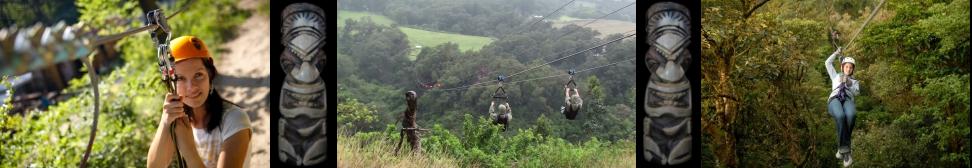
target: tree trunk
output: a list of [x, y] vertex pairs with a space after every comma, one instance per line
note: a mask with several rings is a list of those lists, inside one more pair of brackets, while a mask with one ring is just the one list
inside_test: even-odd
[[737, 116], [738, 104], [733, 87], [733, 83], [730, 76], [732, 67], [732, 55], [721, 55], [717, 65], [718, 81], [715, 90], [718, 95], [725, 95], [716, 98], [715, 105], [717, 119], [714, 128], [716, 128], [709, 133], [714, 135], [713, 140], [715, 147], [716, 156], [719, 164], [726, 167], [737, 167], [735, 142], [736, 138], [734, 135], [733, 126]]

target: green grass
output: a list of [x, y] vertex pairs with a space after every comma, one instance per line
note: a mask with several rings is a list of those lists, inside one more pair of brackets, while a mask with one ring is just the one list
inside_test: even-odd
[[478, 118], [477, 123], [472, 123], [472, 116], [467, 114], [463, 133], [453, 133], [438, 124], [433, 125], [430, 130], [421, 136], [423, 152], [411, 155], [407, 143], [402, 146], [403, 154], [395, 155], [394, 151], [399, 141], [398, 130], [393, 124], [389, 124], [384, 131], [366, 132], [350, 132], [345, 129], [354, 126], [350, 125], [338, 130], [338, 167], [524, 167], [528, 168], [539, 167], [635, 167], [635, 143], [630, 140], [623, 140], [611, 142], [594, 139], [584, 142], [575, 144], [559, 138], [544, 137], [536, 133], [531, 129], [524, 130], [518, 129], [515, 135], [506, 136], [499, 132], [500, 126], [489, 124], [485, 118]]
[[569, 16], [563, 15], [565, 16], [562, 16], [555, 20], [555, 21], [562, 22], [567, 22], [577, 20], [582, 20], [582, 19]]
[[442, 168], [459, 167], [460, 160], [442, 152], [430, 151], [420, 154], [409, 154], [409, 149], [407, 144], [404, 145], [401, 154], [395, 155], [394, 151], [396, 147], [397, 139], [387, 138], [373, 138], [373, 135], [383, 135], [379, 133], [362, 133], [353, 135], [342, 130], [339, 130], [338, 137], [338, 155], [337, 160], [339, 167], [389, 167], [410, 168], [431, 167]]
[[413, 45], [434, 46], [445, 43], [450, 42], [459, 44], [460, 49], [464, 51], [477, 50], [493, 41], [491, 38], [479, 36], [474, 36], [451, 33], [436, 32], [406, 27], [400, 27], [400, 30], [404, 32], [409, 38], [409, 41], [416, 43]]
[[[425, 30], [403, 26], [399, 26], [399, 29], [408, 36], [408, 39], [413, 47], [417, 46], [430, 47], [449, 42], [455, 43], [459, 45], [460, 50], [465, 51], [477, 51], [494, 40], [490, 38], [481, 36], [464, 35], [456, 33], [438, 32]], [[343, 27], [346, 19], [360, 20], [363, 18], [369, 17], [375, 23], [383, 25], [390, 25], [395, 23], [394, 21], [384, 16], [368, 12], [360, 12], [343, 10], [339, 10], [338, 17], [338, 27]], [[416, 48], [409, 56], [409, 60], [415, 60], [420, 50]]]

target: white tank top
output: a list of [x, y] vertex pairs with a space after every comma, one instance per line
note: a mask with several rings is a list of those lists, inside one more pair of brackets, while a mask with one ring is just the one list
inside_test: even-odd
[[[197, 151], [206, 167], [212, 168], [217, 166], [220, 151], [221, 151], [223, 142], [233, 135], [244, 130], [250, 129], [249, 116], [236, 106], [228, 103], [224, 103], [225, 110], [224, 111], [220, 127], [212, 130], [212, 132], [207, 132], [205, 128], [193, 128], [193, 132], [196, 144]], [[248, 166], [248, 156], [243, 162], [244, 168]]]

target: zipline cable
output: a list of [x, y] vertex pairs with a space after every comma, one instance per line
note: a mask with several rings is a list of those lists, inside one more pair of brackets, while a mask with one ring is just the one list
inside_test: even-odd
[[546, 65], [571, 57], [575, 56], [580, 54], [612, 43], [617, 42], [626, 38], [631, 37], [636, 35], [636, 33], [631, 33], [633, 34], [630, 34], [602, 44], [597, 46], [592, 47], [575, 53], [570, 55], [553, 60], [543, 64], [532, 67], [522, 71], [517, 72], [509, 76], [509, 78], [511, 78], [518, 75]]
[[[571, 74], [557, 74], [559, 75], [554, 75], [542, 77], [527, 79], [516, 81], [508, 82], [503, 84], [514, 84], [544, 79], [557, 77], [568, 76]], [[636, 58], [631, 58], [629, 59], [628, 59], [599, 66], [585, 69], [578, 71], [575, 72], [575, 76], [577, 73], [581, 73], [614, 65], [628, 61], [634, 60]], [[447, 91], [465, 88], [478, 88], [494, 86], [499, 85], [499, 83], [495, 84], [494, 84], [475, 86], [471, 85], [453, 89], [434, 90], [430, 90], [430, 92], [437, 91]], [[495, 80], [492, 81], [495, 82]]]
[[[523, 80], [510, 82], [507, 84], [514, 84], [519, 83], [526, 82], [543, 79], [552, 78], [557, 77], [568, 76], [571, 74], [558, 74], [560, 75], [555, 75], [530, 79]], [[636, 59], [635, 58], [631, 58], [629, 59], [628, 59], [612, 63], [596, 67], [594, 67], [575, 72], [575, 74], [593, 70], [618, 64], [624, 62], [632, 60]], [[485, 86], [479, 86], [482, 87], [487, 87]]]
[[[590, 50], [605, 46], [607, 45], [635, 35], [637, 33], [633, 33], [623, 37], [592, 47], [579, 51], [567, 56], [559, 58], [555, 60], [524, 70], [518, 72], [506, 78], [512, 77], [537, 68], [545, 65], [549, 65], [551, 63], [559, 61], [570, 57], [575, 56]], [[490, 81], [481, 82], [469, 85], [456, 87], [445, 89], [429, 90], [432, 91], [448, 91], [462, 89], [494, 82], [498, 82], [495, 80], [488, 80]]]
[[608, 16], [618, 12], [622, 10], [635, 4], [635, 2], [632, 2], [632, 3], [613, 11], [613, 12], [607, 14], [597, 18], [571, 30], [559, 36], [553, 40], [550, 41], [555, 41], [568, 35], [580, 29], [597, 21], [607, 17]]
[[854, 44], [854, 42], [856, 38], [859, 34], [874, 17], [881, 8], [885, 2], [885, 0], [881, 0], [880, 2], [874, 10], [873, 10], [868, 18], [854, 34], [851, 38], [850, 42], [849, 42], [845, 48], [845, 50], [849, 50]]
[[[566, 50], [553, 55], [549, 55], [544, 57], [538, 60], [547, 60], [545, 59], [552, 57], [550, 56], [555, 56], [565, 53], [569, 52]], [[628, 31], [626, 31], [619, 34], [625, 35], [623, 34], [627, 34], [636, 30], [637, 29], [633, 29]], [[592, 42], [589, 44], [595, 44], [598, 42], [594, 41], [596, 42]]]
[[[564, 50], [555, 54], [549, 55], [535, 60], [539, 60], [544, 61], [548, 58], [552, 57], [553, 56], [558, 56], [562, 54], [571, 52], [571, 50]], [[636, 30], [637, 29], [633, 29], [628, 31], [620, 33], [621, 34], [627, 34]], [[493, 71], [491, 72], [486, 74], [485, 76], [489, 76], [497, 72], [498, 71]], [[597, 43], [597, 41], [593, 41], [595, 42], [591, 42], [588, 44], [586, 45], [596, 45]], [[534, 63], [530, 63], [531, 66]], [[534, 61], [529, 61], [532, 62]]]
[[536, 21], [531, 23], [530, 25], [525, 28], [527, 29], [521, 29], [521, 31], [513, 34], [518, 34], [523, 33], [523, 30], [527, 30], [532, 29], [532, 28], [535, 24], [544, 20], [548, 17], [563, 9], [565, 7], [577, 0], [571, 0], [550, 13], [541, 17], [540, 19]]

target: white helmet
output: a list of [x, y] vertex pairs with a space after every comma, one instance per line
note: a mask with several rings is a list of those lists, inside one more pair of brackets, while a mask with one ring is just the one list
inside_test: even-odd
[[856, 66], [856, 64], [855, 59], [854, 59], [851, 57], [845, 57], [842, 62], [841, 64], [848, 63], [850, 63]]

